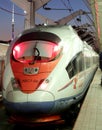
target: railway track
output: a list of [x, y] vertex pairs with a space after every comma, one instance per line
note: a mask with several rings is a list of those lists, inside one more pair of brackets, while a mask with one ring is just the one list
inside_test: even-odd
[[[20, 124], [11, 124], [8, 122], [9, 118], [7, 114], [6, 115], [5, 107], [3, 105], [2, 100], [0, 103], [0, 130], [16, 130], [20, 129], [31, 130], [41, 130], [43, 128], [45, 130], [72, 130], [73, 127], [78, 114], [80, 109], [80, 105], [80, 104], [78, 104], [79, 106], [75, 107], [73, 107], [71, 111], [69, 112], [71, 113], [67, 113], [65, 117], [64, 115], [64, 119], [61, 123], [61, 121], [58, 123], [54, 123], [54, 122], [50, 124], [49, 123], [41, 125], [33, 126], [35, 125]], [[74, 112], [72, 111], [76, 111], [76, 113]]]

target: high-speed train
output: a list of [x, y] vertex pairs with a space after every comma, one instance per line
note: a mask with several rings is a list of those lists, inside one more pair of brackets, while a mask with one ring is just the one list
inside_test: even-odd
[[87, 43], [82, 41], [75, 31], [72, 26], [68, 25], [61, 26], [39, 26], [29, 29], [25, 30], [14, 39], [11, 43], [8, 49], [5, 60], [2, 83], [3, 85], [2, 91], [3, 95], [3, 102], [5, 106], [6, 110], [12, 114], [19, 115], [31, 115], [36, 116], [39, 118], [44, 117], [48, 117], [56, 115], [56, 117], [68, 109], [74, 104], [75, 104], [81, 100], [88, 88], [91, 82], [98, 67], [99, 57], [97, 53]]

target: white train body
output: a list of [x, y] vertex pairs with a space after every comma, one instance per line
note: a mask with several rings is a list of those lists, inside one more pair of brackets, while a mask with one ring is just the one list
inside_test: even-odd
[[6, 107], [8, 111], [15, 113], [35, 113], [38, 115], [57, 114], [62, 112], [70, 107], [71, 105], [76, 103], [81, 100], [93, 78], [98, 66], [98, 54], [86, 43], [81, 40], [75, 31], [71, 26], [40, 26], [27, 30], [26, 30], [17, 37], [15, 39], [12, 43], [8, 49], [5, 61], [5, 67], [3, 75], [3, 100]]

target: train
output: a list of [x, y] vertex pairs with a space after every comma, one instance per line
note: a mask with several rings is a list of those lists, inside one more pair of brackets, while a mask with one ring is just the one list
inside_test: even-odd
[[20, 115], [31, 115], [36, 117], [36, 122], [42, 122], [53, 121], [59, 119], [59, 115], [60, 115], [70, 108], [73, 104], [77, 104], [83, 97], [88, 89], [91, 82], [99, 65], [99, 55], [93, 49], [93, 48], [80, 38], [77, 33], [71, 25], [56, 25], [40, 26], [40, 25], [33, 28], [27, 29], [22, 32], [17, 36], [15, 38], [10, 44], [7, 51], [4, 64], [2, 78], [2, 86], [3, 102], [6, 109], [10, 114], [15, 115], [12, 119], [15, 120], [22, 120]]

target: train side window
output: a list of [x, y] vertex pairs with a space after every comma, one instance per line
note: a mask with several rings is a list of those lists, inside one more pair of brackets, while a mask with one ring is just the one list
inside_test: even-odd
[[79, 53], [76, 60], [77, 60], [78, 73], [79, 72], [81, 72], [84, 68], [84, 61], [83, 54], [81, 53]]
[[86, 68], [89, 68], [90, 66], [90, 58], [88, 57], [86, 57]]

